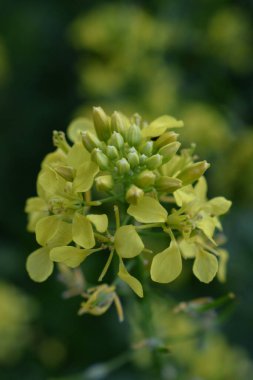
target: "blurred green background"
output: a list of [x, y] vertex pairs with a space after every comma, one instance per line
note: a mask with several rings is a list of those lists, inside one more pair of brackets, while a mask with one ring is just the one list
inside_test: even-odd
[[[224, 286], [215, 281], [209, 287], [199, 283], [187, 272], [180, 282], [167, 287], [163, 294], [179, 302], [203, 296], [217, 297], [234, 291], [237, 301], [223, 323], [208, 333], [200, 348], [199, 341], [191, 342], [168, 355], [165, 379], [196, 379], [211, 380], [250, 379], [252, 372], [253, 341], [251, 336], [253, 321], [252, 289], [253, 243], [253, 94], [252, 90], [253, 80], [253, 1], [205, 0], [201, 1], [165, 0], [114, 1], [48, 0], [41, 1], [13, 0], [0, 3], [0, 117], [1, 121], [0, 178], [1, 187], [0, 294], [0, 379], [38, 379], [57, 378], [81, 372], [93, 364], [110, 360], [126, 351], [138, 335], [138, 314], [133, 307], [130, 320], [119, 325], [114, 309], [100, 318], [76, 315], [80, 299], [61, 300], [63, 288], [55, 277], [42, 284], [32, 283], [25, 271], [25, 258], [36, 246], [34, 237], [26, 232], [26, 217], [23, 211], [26, 198], [35, 194], [35, 182], [42, 158], [52, 149], [51, 136], [54, 129], [64, 130], [75, 115], [90, 115], [91, 105], [102, 105], [108, 113], [117, 108], [128, 114], [138, 112], [149, 119], [167, 113], [185, 121], [182, 137], [185, 147], [193, 142], [197, 143], [197, 154], [213, 163], [207, 174], [210, 185], [209, 196], [224, 195], [233, 201], [233, 209], [224, 221], [224, 230], [229, 239], [227, 245], [231, 256], [228, 267], [228, 280]], [[116, 379], [152, 379], [144, 354], [105, 378]], [[188, 333], [196, 322], [173, 317], [166, 309], [163, 314], [166, 334], [171, 332]], [[154, 301], [154, 310], [160, 310], [161, 299]]]

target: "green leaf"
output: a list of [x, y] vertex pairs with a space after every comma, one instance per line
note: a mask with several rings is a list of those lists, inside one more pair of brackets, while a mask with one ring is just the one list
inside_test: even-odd
[[167, 219], [168, 214], [166, 210], [158, 201], [153, 198], [146, 196], [145, 196], [139, 200], [138, 204], [134, 205], [130, 205], [127, 211], [129, 215], [133, 216], [138, 222], [147, 223], [156, 223], [165, 222]]
[[183, 126], [183, 122], [181, 120], [177, 120], [174, 118], [168, 115], [163, 115], [151, 122], [148, 126], [143, 128], [142, 131], [142, 136], [145, 137], [156, 137], [162, 135], [167, 129], [184, 127]]
[[169, 247], [163, 251], [157, 254], [153, 259], [151, 266], [151, 277], [153, 281], [160, 283], [168, 283], [174, 281], [178, 277], [182, 270], [182, 260], [180, 252], [176, 242], [172, 241]]
[[143, 290], [142, 285], [139, 280], [136, 279], [136, 278], [129, 274], [123, 262], [124, 261], [120, 259], [120, 262], [118, 275], [121, 280], [127, 283], [130, 287], [138, 296], [142, 298], [143, 296]]
[[85, 192], [89, 190], [92, 186], [94, 178], [98, 172], [99, 170], [97, 164], [92, 161], [88, 161], [79, 166], [76, 173], [76, 176], [73, 183], [73, 190], [76, 192]]
[[52, 274], [53, 270], [53, 263], [50, 259], [49, 254], [49, 250], [50, 249], [42, 247], [44, 248], [40, 248], [29, 255], [26, 262], [26, 268], [29, 275], [31, 279], [37, 282], [42, 282], [44, 281]]
[[95, 225], [97, 231], [102, 233], [106, 231], [108, 227], [108, 219], [106, 214], [97, 215], [93, 214], [89, 214], [88, 216], [87, 214], [87, 219], [94, 225]]
[[48, 216], [41, 219], [37, 222], [35, 230], [36, 235], [36, 239], [39, 244], [43, 246], [49, 245], [52, 246], [65, 245], [69, 244], [72, 239], [72, 229], [71, 224], [63, 221], [56, 215], [51, 215], [53, 216]]
[[87, 217], [76, 212], [74, 216], [72, 225], [73, 237], [73, 241], [77, 244], [84, 248], [88, 249], [94, 247], [95, 243], [94, 235], [91, 222], [87, 219]]
[[123, 258], [131, 258], [136, 256], [139, 255], [144, 248], [144, 245], [141, 239], [135, 229], [133, 225], [126, 225], [128, 226], [123, 226], [117, 229], [114, 240], [115, 248], [118, 254]]
[[218, 261], [216, 257], [212, 254], [211, 254], [204, 250], [200, 250], [197, 254], [194, 263], [193, 268], [193, 272], [196, 277], [202, 282], [207, 283], [211, 282], [215, 276], [218, 270]]
[[90, 250], [82, 249], [70, 246], [61, 246], [63, 247], [59, 247], [53, 248], [50, 252], [50, 259], [53, 261], [62, 263], [66, 265], [71, 268], [75, 268], [79, 266], [85, 259], [90, 253]]

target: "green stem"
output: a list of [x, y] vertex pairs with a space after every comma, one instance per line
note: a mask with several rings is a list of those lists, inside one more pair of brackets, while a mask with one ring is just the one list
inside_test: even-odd
[[108, 270], [112, 260], [114, 252], [114, 248], [110, 253], [110, 254], [106, 263], [104, 267], [98, 280], [100, 282], [102, 281], [104, 277]]
[[149, 224], [141, 225], [137, 225], [136, 224], [135, 229], [142, 230], [152, 228], [158, 228], [163, 226], [165, 224], [163, 223], [151, 223]]
[[153, 320], [153, 315], [151, 300], [151, 295], [152, 293], [148, 281], [149, 281], [146, 275], [142, 260], [140, 258], [139, 263], [139, 276], [144, 288], [144, 297], [141, 301], [142, 311], [141, 313], [142, 317], [141, 325], [143, 329], [145, 336], [146, 340], [150, 342], [149, 346], [151, 351], [152, 358], [151, 369], [153, 372], [153, 378], [157, 380], [162, 380], [162, 366], [161, 355], [157, 349], [152, 344], [153, 341], [158, 339], [156, 329]]

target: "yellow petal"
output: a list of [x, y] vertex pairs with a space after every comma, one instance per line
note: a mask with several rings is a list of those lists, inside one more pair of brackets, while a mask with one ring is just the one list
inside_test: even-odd
[[199, 250], [197, 245], [194, 242], [184, 239], [180, 241], [179, 246], [181, 252], [183, 257], [186, 259], [190, 258], [194, 258]]
[[53, 261], [63, 263], [69, 267], [71, 268], [75, 268], [79, 266], [85, 259], [90, 253], [90, 250], [82, 249], [70, 246], [61, 246], [63, 247], [59, 247], [53, 248], [50, 252], [50, 259]]
[[71, 147], [71, 148], [68, 153], [67, 160], [68, 165], [69, 165], [76, 169], [84, 163], [90, 160], [90, 153], [85, 149], [82, 143], [78, 142]]
[[176, 243], [172, 241], [169, 247], [163, 251], [157, 254], [153, 259], [151, 266], [151, 277], [153, 281], [161, 283], [168, 283], [174, 281], [178, 277], [182, 270], [182, 260], [180, 252]]
[[89, 190], [92, 186], [94, 178], [95, 177], [99, 170], [98, 166], [93, 161], [89, 161], [84, 163], [77, 169], [76, 176], [73, 183], [73, 190], [76, 192], [85, 192]]
[[48, 209], [47, 204], [44, 199], [43, 199], [39, 197], [32, 197], [28, 199], [27, 199], [25, 208], [25, 212], [29, 213], [32, 212], [47, 211]]
[[223, 197], [215, 197], [208, 202], [208, 206], [210, 210], [211, 213], [216, 216], [222, 215], [226, 213], [230, 208], [232, 204], [232, 202]]
[[204, 176], [203, 176], [201, 177], [200, 177], [197, 183], [194, 188], [194, 191], [199, 200], [205, 201], [206, 200], [207, 190], [207, 182]]
[[142, 285], [139, 280], [136, 279], [136, 278], [129, 274], [129, 273], [124, 265], [123, 261], [121, 259], [120, 262], [118, 275], [121, 280], [127, 283], [130, 287], [138, 296], [142, 298], [143, 296], [143, 290]]
[[102, 233], [106, 231], [108, 227], [108, 219], [106, 214], [97, 215], [93, 214], [89, 214], [88, 216], [87, 214], [87, 219], [93, 224], [95, 225], [97, 231]]
[[203, 250], [200, 250], [197, 254], [197, 255], [194, 262], [193, 268], [193, 272], [194, 274], [201, 282], [208, 283], [212, 281], [216, 274], [218, 269], [218, 263], [217, 259], [214, 255], [207, 252]]
[[146, 196], [142, 198], [139, 201], [137, 205], [130, 205], [127, 211], [129, 215], [133, 216], [138, 222], [147, 223], [156, 223], [165, 222], [167, 218], [168, 214], [166, 210], [158, 201], [153, 198]]
[[67, 134], [70, 140], [74, 142], [78, 141], [81, 137], [80, 138], [80, 133], [85, 131], [89, 131], [93, 133], [95, 133], [95, 130], [92, 121], [86, 118], [81, 117], [72, 121], [67, 130]]
[[213, 237], [216, 225], [216, 221], [215, 218], [214, 218], [207, 216], [204, 215], [202, 219], [196, 222], [196, 226], [203, 231], [206, 236], [215, 244], [216, 244], [214, 240], [213, 241]]
[[64, 193], [64, 189], [66, 184], [66, 180], [65, 180], [61, 177], [52, 169], [48, 167], [44, 168], [39, 174], [37, 182], [37, 191], [40, 197], [45, 198], [47, 198], [53, 195], [59, 195]]
[[219, 266], [217, 275], [220, 282], [224, 282], [226, 281], [227, 263], [229, 256], [227, 251], [223, 249], [222, 249], [217, 250], [217, 251], [219, 258]]
[[135, 229], [133, 225], [126, 225], [128, 226], [123, 226], [117, 229], [114, 242], [117, 253], [123, 258], [131, 258], [136, 256], [140, 254], [144, 247], [144, 245], [141, 239]]
[[37, 282], [42, 282], [44, 281], [52, 274], [53, 270], [53, 263], [50, 259], [49, 254], [49, 249], [47, 248], [40, 248], [31, 254], [30, 254], [27, 259], [26, 266], [27, 271], [31, 279]]
[[43, 246], [48, 245], [53, 246], [64, 245], [69, 244], [72, 239], [72, 231], [71, 224], [63, 221], [56, 215], [51, 215], [53, 216], [48, 216], [41, 219], [37, 222], [35, 231], [36, 233], [36, 239], [39, 244]]
[[75, 213], [73, 220], [72, 228], [73, 234], [73, 241], [77, 244], [84, 248], [88, 249], [94, 247], [95, 243], [94, 235], [91, 223], [87, 218], [86, 216], [82, 215], [79, 213]]
[[176, 202], [176, 204], [180, 207], [183, 205], [187, 204], [194, 200], [196, 197], [193, 187], [191, 185], [187, 185], [175, 191], [173, 194], [175, 198]]
[[162, 135], [167, 129], [174, 128], [178, 128], [183, 127], [183, 122], [172, 117], [168, 115], [163, 115], [151, 122], [148, 126], [143, 128], [142, 131], [142, 136], [145, 137], [156, 137]]

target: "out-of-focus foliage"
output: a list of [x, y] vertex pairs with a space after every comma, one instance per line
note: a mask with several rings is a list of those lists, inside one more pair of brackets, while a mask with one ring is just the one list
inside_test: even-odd
[[9, 73], [9, 68], [7, 54], [6, 48], [3, 40], [0, 35], [0, 86], [4, 84], [7, 81]]
[[31, 323], [34, 318], [36, 310], [36, 306], [33, 300], [23, 293], [17, 288], [12, 285], [5, 282], [0, 282], [0, 360], [0, 364], [6, 364], [15, 363], [20, 357], [22, 353], [29, 344], [32, 337], [32, 328]]
[[[235, 311], [221, 328], [226, 337], [206, 338], [217, 349], [212, 354], [207, 341], [202, 347], [198, 341], [192, 347], [199, 354], [193, 358], [194, 352], [188, 353], [193, 363], [200, 360], [209, 363], [205, 355], [208, 351], [208, 359], [219, 351], [219, 357], [212, 367], [214, 371], [223, 358], [232, 357], [231, 369], [236, 361], [247, 369], [249, 364], [246, 354], [232, 354], [235, 346], [243, 346], [253, 355], [253, 345], [250, 333], [253, 317], [251, 290], [253, 286], [251, 271], [253, 254], [252, 225], [253, 176], [252, 129], [253, 121], [252, 18], [253, 12], [252, 1], [206, 0], [202, 2], [175, 0], [145, 0], [122, 2], [112, 0], [108, 5], [98, 0], [74, 1], [70, 0], [34, 2], [27, 0], [0, 3], [0, 129], [1, 137], [0, 162], [1, 202], [0, 225], [0, 275], [8, 284], [12, 281], [22, 294], [30, 294], [40, 306], [29, 333], [33, 336], [16, 360], [0, 363], [0, 378], [6, 380], [20, 379], [37, 380], [77, 373], [93, 364], [110, 360], [129, 348], [131, 342], [128, 325], [117, 323], [114, 309], [102, 318], [74, 315], [80, 301], [74, 299], [63, 302], [59, 297], [62, 287], [53, 279], [46, 284], [36, 286], [25, 273], [25, 258], [36, 247], [25, 231], [26, 220], [23, 209], [25, 199], [35, 192], [34, 181], [39, 163], [51, 146], [50, 132], [54, 129], [65, 129], [74, 114], [86, 114], [91, 104], [102, 104], [109, 113], [116, 106], [130, 114], [138, 109], [146, 117], [152, 119], [163, 113], [172, 114], [186, 121], [182, 137], [186, 146], [189, 140], [197, 143], [199, 156], [208, 158], [213, 164], [209, 171], [210, 195], [223, 194], [233, 201], [234, 206], [225, 222], [225, 233], [229, 236], [231, 257], [228, 266], [228, 282], [222, 286], [215, 282], [209, 287], [198, 285], [187, 266], [176, 287], [172, 283], [167, 292], [179, 300], [210, 295], [214, 297], [233, 290], [236, 294], [238, 303]], [[111, 380], [127, 379], [146, 380], [150, 374], [145, 368], [131, 364], [106, 376]], [[185, 364], [178, 364], [177, 368], [186, 367], [192, 377], [194, 365], [185, 359]], [[80, 39], [80, 30], [86, 30], [83, 20], [88, 25], [84, 43]], [[98, 261], [87, 266], [87, 274], [91, 274]], [[100, 33], [102, 44], [94, 43]], [[160, 239], [152, 243], [160, 247]], [[177, 325], [169, 325], [170, 332]], [[202, 372], [197, 376], [209, 376]], [[110, 24], [110, 13], [114, 18]]]
[[[173, 303], [168, 297], [166, 305], [162, 298], [156, 297], [151, 304], [153, 334], [157, 337], [158, 342], [166, 342], [164, 349], [164, 353], [160, 358], [160, 366], [163, 370], [164, 378], [185, 380], [198, 378], [208, 380], [230, 380], [233, 378], [244, 380], [249, 379], [253, 372], [253, 363], [245, 351], [238, 347], [233, 347], [222, 335], [215, 327], [217, 315], [213, 310], [198, 316], [198, 312], [185, 314], [181, 312], [177, 313], [173, 307]], [[152, 339], [148, 341], [144, 335], [142, 327], [144, 320], [140, 310], [136, 304], [131, 312], [133, 330], [132, 330], [135, 352], [134, 359], [141, 368], [150, 368], [154, 357], [150, 348], [154, 343]], [[205, 300], [195, 300], [196, 304]], [[169, 349], [167, 354], [165, 348]], [[163, 347], [161, 344], [161, 351]]]

